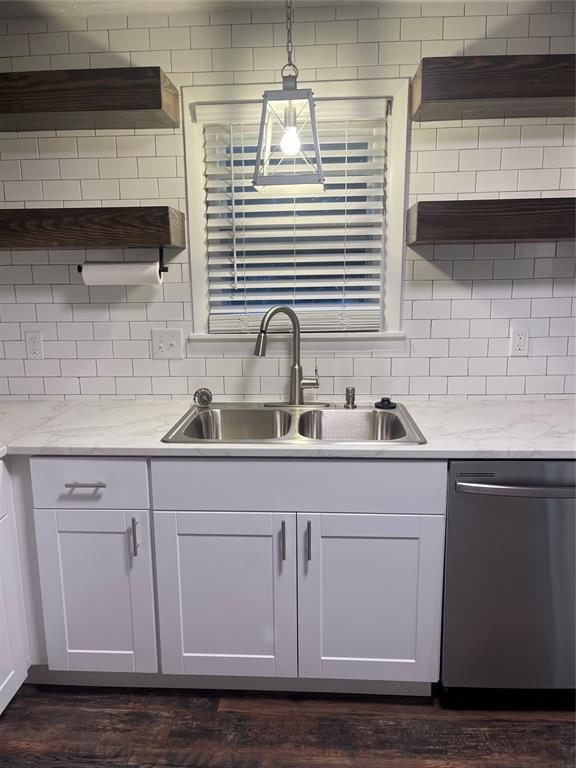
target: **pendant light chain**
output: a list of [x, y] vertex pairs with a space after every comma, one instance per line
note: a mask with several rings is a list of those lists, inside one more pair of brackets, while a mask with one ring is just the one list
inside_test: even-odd
[[298, 70], [293, 60], [293, 54], [294, 48], [293, 43], [292, 32], [294, 16], [293, 0], [286, 0], [286, 41], [287, 63], [282, 70], [282, 75], [286, 69], [292, 69], [297, 75]]

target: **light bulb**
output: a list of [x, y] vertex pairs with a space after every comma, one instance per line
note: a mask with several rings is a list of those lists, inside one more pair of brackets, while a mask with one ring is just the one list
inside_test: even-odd
[[280, 142], [280, 147], [284, 155], [293, 156], [299, 152], [301, 146], [301, 142], [297, 131], [296, 126], [288, 126], [285, 130], [284, 134]]

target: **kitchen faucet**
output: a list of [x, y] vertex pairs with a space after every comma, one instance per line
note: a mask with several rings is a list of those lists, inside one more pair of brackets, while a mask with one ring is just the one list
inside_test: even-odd
[[259, 357], [264, 357], [266, 353], [267, 335], [268, 327], [272, 318], [279, 313], [285, 314], [291, 322], [292, 326], [292, 364], [290, 370], [290, 382], [289, 405], [301, 405], [304, 401], [304, 388], [319, 388], [318, 370], [316, 368], [314, 377], [303, 377], [300, 359], [300, 324], [297, 314], [289, 306], [276, 306], [269, 309], [262, 319], [256, 343], [254, 354]]

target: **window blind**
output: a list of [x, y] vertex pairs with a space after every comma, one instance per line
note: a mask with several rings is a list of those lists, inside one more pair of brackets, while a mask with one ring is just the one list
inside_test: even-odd
[[[209, 331], [213, 333], [256, 332], [264, 312], [273, 305], [286, 304], [297, 310], [304, 332], [373, 331], [381, 329], [382, 305], [382, 265], [385, 247], [386, 161], [387, 120], [384, 114], [377, 117], [319, 120], [318, 127], [325, 180], [325, 192], [319, 196], [275, 197], [273, 192], [259, 193], [252, 186], [258, 131], [258, 121], [232, 122], [212, 122], [204, 124], [205, 198], [209, 308]], [[305, 132], [301, 135], [304, 153], [311, 150]], [[294, 172], [301, 170], [298, 159], [282, 161], [294, 165]], [[276, 327], [283, 330], [279, 317]]]

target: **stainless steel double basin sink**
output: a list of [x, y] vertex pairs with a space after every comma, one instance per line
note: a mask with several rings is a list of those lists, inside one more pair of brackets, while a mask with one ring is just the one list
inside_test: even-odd
[[313, 403], [297, 406], [280, 404], [274, 405], [255, 403], [215, 403], [208, 406], [193, 406], [161, 440], [167, 443], [264, 443], [287, 444], [340, 443], [358, 443], [369, 442], [422, 444], [427, 442], [405, 407], [400, 404], [390, 410], [362, 407], [347, 409], [332, 407], [321, 407]]

